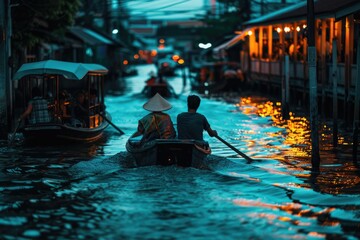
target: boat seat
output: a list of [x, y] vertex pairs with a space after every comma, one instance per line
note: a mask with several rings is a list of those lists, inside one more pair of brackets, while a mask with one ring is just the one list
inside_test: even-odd
[[191, 144], [183, 144], [179, 145], [179, 144], [175, 142], [172, 144], [163, 145], [159, 144], [157, 150], [157, 164], [165, 166], [176, 164], [176, 165], [184, 167], [190, 167], [192, 163], [192, 157], [193, 145]]

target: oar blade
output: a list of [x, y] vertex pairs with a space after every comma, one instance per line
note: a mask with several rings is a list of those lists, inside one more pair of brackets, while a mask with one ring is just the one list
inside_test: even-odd
[[118, 131], [120, 135], [126, 134], [124, 132], [113, 123], [104, 115], [102, 114], [100, 114], [106, 121]]
[[218, 136], [215, 136], [215, 137], [230, 148], [238, 154], [248, 161], [253, 161], [253, 159], [245, 154], [239, 150], [237, 149], [229, 143], [225, 141], [225, 140]]

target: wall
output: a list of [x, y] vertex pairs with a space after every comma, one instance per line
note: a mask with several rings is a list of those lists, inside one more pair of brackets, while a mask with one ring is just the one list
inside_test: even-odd
[[5, 10], [7, 7], [5, 1], [0, 1], [0, 139], [7, 139], [7, 133], [8, 129], [7, 120], [7, 115], [6, 86], [7, 74], [8, 70], [7, 65], [7, 56], [8, 54], [6, 40], [7, 35], [6, 32], [7, 29], [6, 24], [7, 24], [6, 17], [7, 15]]

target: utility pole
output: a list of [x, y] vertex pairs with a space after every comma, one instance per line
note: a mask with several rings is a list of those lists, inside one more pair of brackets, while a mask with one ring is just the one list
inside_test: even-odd
[[7, 115], [7, 92], [6, 83], [8, 80], [8, 59], [7, 36], [8, 31], [7, 28], [7, 17], [8, 1], [0, 1], [0, 139], [7, 139], [8, 128]]
[[312, 149], [311, 153], [312, 171], [314, 172], [318, 172], [320, 168], [319, 140], [318, 127], [318, 114], [317, 91], [317, 79], [316, 64], [317, 56], [316, 58], [315, 35], [315, 27], [314, 4], [314, 0], [307, 0], [307, 24], [308, 32], [307, 30], [308, 44], [308, 63], [309, 79], [310, 87], [309, 91], [310, 95], [310, 114], [311, 136]]
[[12, 68], [11, 59], [12, 55], [11, 48], [12, 25], [11, 8], [19, 4], [11, 4], [10, 0], [2, 1], [2, 5], [0, 5], [1, 11], [0, 13], [3, 17], [0, 22], [1, 37], [0, 46], [1, 44], [0, 51], [2, 55], [0, 62], [2, 73], [0, 77], [4, 82], [0, 84], [0, 118], [1, 116], [0, 125], [0, 139], [7, 139], [8, 134], [11, 130], [13, 123], [14, 114], [13, 113], [13, 94], [12, 73]]

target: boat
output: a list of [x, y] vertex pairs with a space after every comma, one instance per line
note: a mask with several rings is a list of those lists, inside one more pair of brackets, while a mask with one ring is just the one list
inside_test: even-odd
[[208, 94], [211, 93], [215, 93], [223, 91], [239, 91], [241, 84], [244, 80], [242, 73], [237, 63], [229, 62], [207, 62], [200, 65], [194, 70], [190, 76], [190, 81], [192, 90], [202, 93]]
[[141, 93], [145, 95], [147, 98], [151, 98], [152, 97], [157, 93], [159, 93], [162, 97], [167, 98], [173, 97], [177, 97], [177, 95], [174, 90], [172, 86], [168, 83], [166, 79], [161, 79], [158, 77], [151, 77], [151, 78], [145, 81], [145, 85]]
[[203, 164], [207, 157], [211, 152], [211, 150], [207, 142], [203, 141], [175, 139], [158, 139], [150, 141], [144, 144], [140, 144], [140, 141], [137, 139], [131, 138], [127, 141], [126, 146], [127, 151], [134, 159], [136, 166], [143, 166], [160, 165], [164, 166], [175, 165], [183, 167], [195, 167], [197, 168]]
[[[71, 141], [80, 142], [92, 142], [102, 137], [104, 129], [108, 126], [111, 121], [111, 117], [109, 113], [105, 111], [104, 96], [104, 76], [108, 73], [108, 69], [103, 66], [98, 64], [69, 62], [54, 60], [46, 60], [44, 61], [26, 63], [21, 66], [18, 71], [14, 74], [13, 81], [17, 81], [15, 91], [17, 96], [15, 99], [17, 108], [16, 112], [23, 112], [32, 96], [31, 92], [34, 86], [41, 89], [43, 98], [47, 100], [48, 104], [48, 110], [50, 117], [50, 121], [39, 123], [31, 123], [25, 120], [19, 129], [26, 141], [45, 142]], [[88, 97], [85, 107], [87, 111], [84, 123], [79, 121], [67, 113], [70, 109], [74, 101], [73, 95], [83, 90], [84, 95]], [[90, 97], [92, 92], [96, 95], [93, 99]]]

